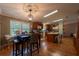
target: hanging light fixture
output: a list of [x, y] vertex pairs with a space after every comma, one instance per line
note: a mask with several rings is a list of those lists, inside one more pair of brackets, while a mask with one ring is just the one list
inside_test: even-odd
[[33, 19], [33, 16], [31, 12], [32, 12], [32, 9], [29, 9], [29, 12], [28, 19], [31, 20]]
[[23, 6], [23, 10], [29, 15], [27, 16], [29, 20], [33, 20], [33, 16], [34, 18], [33, 14], [35, 14], [38, 10], [38, 6], [33, 4], [24, 4]]

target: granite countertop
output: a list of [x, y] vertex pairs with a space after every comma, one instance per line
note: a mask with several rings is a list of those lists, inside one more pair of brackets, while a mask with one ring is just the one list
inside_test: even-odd
[[59, 34], [59, 32], [50, 32], [47, 34]]

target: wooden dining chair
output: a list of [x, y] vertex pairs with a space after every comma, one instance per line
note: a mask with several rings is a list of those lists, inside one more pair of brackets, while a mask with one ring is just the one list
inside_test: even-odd
[[30, 55], [32, 56], [34, 52], [38, 51], [39, 54], [39, 39], [38, 34], [34, 33], [33, 32], [31, 37], [30, 44]]

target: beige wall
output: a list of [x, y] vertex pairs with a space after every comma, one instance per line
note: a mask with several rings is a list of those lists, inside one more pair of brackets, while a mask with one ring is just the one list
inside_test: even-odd
[[73, 23], [65, 25], [64, 26], [64, 36], [70, 36], [71, 33], [76, 33], [76, 27], [77, 29], [76, 24], [77, 23]]
[[[6, 34], [9, 34], [9, 29], [10, 31], [9, 26], [9, 22], [10, 24], [9, 19], [8, 17], [0, 16], [0, 26], [1, 24], [0, 28], [1, 32], [0, 33], [0, 50], [3, 44], [3, 47], [7, 42], [4, 38], [5, 33]], [[4, 42], [3, 43], [3, 41], [4, 41]]]
[[[0, 40], [1, 38], [1, 19], [0, 21]], [[0, 18], [1, 18], [1, 17], [0, 16]]]
[[2, 36], [6, 34], [9, 34], [10, 30], [10, 20], [9, 22], [10, 18], [2, 16], [1, 17], [1, 22], [2, 20], [1, 25], [2, 31], [1, 29], [2, 35]]
[[[9, 24], [10, 25], [9, 19], [11, 18], [9, 18], [4, 16], [0, 16], [0, 22], [1, 28], [0, 27], [1, 31], [0, 43], [0, 47], [3, 47], [1, 45], [5, 46], [5, 45], [7, 42], [4, 37], [5, 34], [9, 34], [10, 32], [9, 26], [10, 28]], [[4, 41], [4, 42], [3, 43], [3, 41]]]
[[1, 23], [0, 25], [0, 40], [1, 38]]

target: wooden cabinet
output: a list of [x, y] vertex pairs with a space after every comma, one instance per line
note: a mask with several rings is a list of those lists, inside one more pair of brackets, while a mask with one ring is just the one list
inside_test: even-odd
[[51, 30], [52, 32], [52, 25], [51, 24], [47, 24], [46, 26], [46, 30], [50, 32]]
[[31, 26], [32, 24], [32, 29], [38, 29], [39, 25], [42, 29], [43, 28], [43, 24], [40, 22], [32, 22]]

